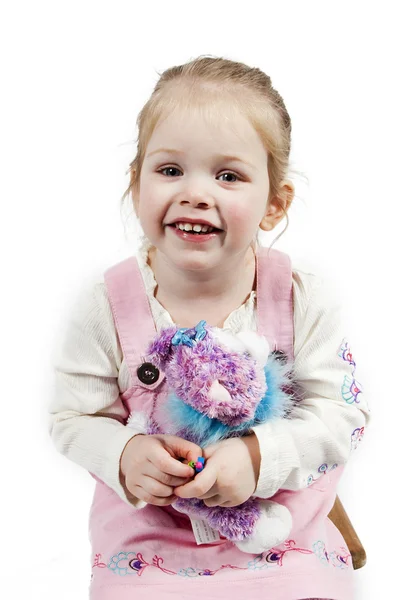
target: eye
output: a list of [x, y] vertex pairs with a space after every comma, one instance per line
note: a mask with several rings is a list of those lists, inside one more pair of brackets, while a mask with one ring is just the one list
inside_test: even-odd
[[175, 172], [177, 171], [181, 173], [183, 173], [177, 168], [178, 167], [168, 166], [156, 171], [159, 173], [164, 174], [168, 177], [173, 177], [177, 176], [173, 173], [170, 172]]
[[234, 180], [230, 179], [229, 180], [225, 180], [225, 182], [229, 183], [233, 183], [239, 180], [239, 176], [232, 172], [225, 172], [218, 176], [219, 177], [223, 176], [227, 176], [235, 178]]
[[[176, 167], [172, 166], [167, 166], [160, 169], [156, 172], [166, 176], [167, 177], [174, 177], [178, 176], [183, 175], [182, 171]], [[240, 179], [238, 175], [232, 172], [226, 172], [219, 175], [218, 178], [223, 176], [227, 176], [230, 178], [223, 181], [229, 183], [234, 183]]]

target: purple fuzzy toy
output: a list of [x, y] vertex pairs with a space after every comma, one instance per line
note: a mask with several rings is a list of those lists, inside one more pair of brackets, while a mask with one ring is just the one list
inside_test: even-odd
[[[290, 365], [269, 353], [269, 346], [264, 337], [249, 331], [234, 335], [224, 330], [207, 326], [203, 320], [194, 329], [166, 328], [152, 342], [146, 359], [165, 373], [170, 392], [167, 401], [157, 408], [153, 416], [153, 422], [143, 426], [143, 433], [157, 432], [172, 434], [194, 442], [203, 448], [220, 440], [249, 433], [252, 427], [271, 419], [287, 417], [294, 401], [290, 392]], [[292, 525], [291, 516], [287, 508], [277, 503], [252, 497], [241, 505], [232, 508], [220, 507], [207, 507], [202, 500], [194, 499], [178, 499], [173, 505], [178, 511], [183, 512], [194, 518], [206, 520], [210, 526], [245, 552], [257, 554], [267, 551], [287, 539]], [[138, 423], [143, 423], [143, 415], [131, 415], [127, 425], [138, 428]]]

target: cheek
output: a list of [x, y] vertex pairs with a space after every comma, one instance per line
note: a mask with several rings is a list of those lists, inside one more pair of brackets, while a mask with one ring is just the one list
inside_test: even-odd
[[165, 205], [162, 201], [160, 195], [157, 191], [154, 186], [150, 186], [145, 183], [141, 186], [140, 197], [138, 203], [138, 215], [142, 225], [149, 227], [154, 227], [162, 216], [162, 210]]
[[248, 231], [249, 230], [256, 230], [262, 216], [262, 212], [256, 204], [251, 202], [245, 202], [247, 203], [233, 205], [227, 209], [227, 214], [228, 227], [236, 230], [239, 229]]

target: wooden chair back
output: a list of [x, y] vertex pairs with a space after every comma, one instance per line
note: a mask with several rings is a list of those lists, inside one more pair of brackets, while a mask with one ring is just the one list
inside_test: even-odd
[[355, 570], [363, 567], [366, 563], [366, 553], [354, 528], [338, 496], [337, 496], [333, 507], [331, 511], [328, 515], [330, 519], [341, 533], [350, 551], [352, 557], [353, 567]]

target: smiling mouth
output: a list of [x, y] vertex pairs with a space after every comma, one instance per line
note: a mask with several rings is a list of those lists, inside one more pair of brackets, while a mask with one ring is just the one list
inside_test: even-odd
[[199, 223], [198, 224], [194, 223], [180, 222], [176, 222], [178, 223], [173, 223], [166, 226], [174, 229], [178, 229], [183, 232], [197, 236], [208, 235], [212, 233], [218, 233], [222, 231], [222, 230], [212, 226]]

